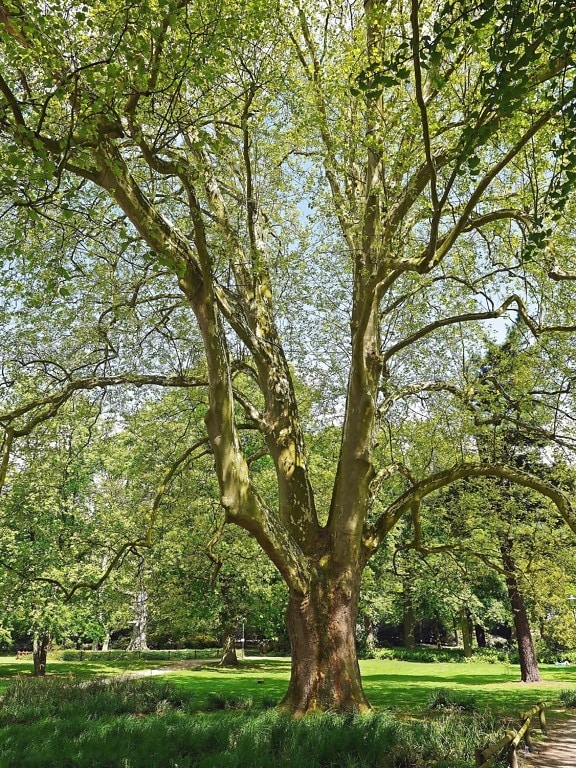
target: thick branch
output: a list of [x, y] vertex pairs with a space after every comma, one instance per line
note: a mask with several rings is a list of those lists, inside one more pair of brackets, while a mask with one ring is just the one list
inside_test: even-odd
[[414, 485], [389, 506], [376, 525], [366, 529], [364, 537], [364, 544], [370, 552], [374, 553], [388, 532], [393, 528], [403, 515], [410, 511], [414, 502], [422, 499], [435, 491], [462, 479], [476, 477], [495, 477], [536, 491], [554, 503], [560, 514], [572, 531], [576, 534], [576, 515], [569, 499], [553, 484], [525, 471], [504, 464], [464, 462], [443, 471], [434, 474]]

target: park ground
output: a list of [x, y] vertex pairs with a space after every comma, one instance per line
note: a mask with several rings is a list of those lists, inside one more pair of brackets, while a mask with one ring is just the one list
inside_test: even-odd
[[[234, 670], [217, 667], [214, 660], [164, 661], [153, 664], [147, 659], [102, 658], [74, 662], [49, 659], [47, 680], [32, 679], [30, 658], [0, 657], [0, 696], [5, 695], [0, 720], [0, 768], [96, 766], [113, 765], [130, 768], [146, 765], [166, 768], [208, 766], [216, 768], [240, 765], [240, 756], [233, 744], [248, 742], [253, 745], [262, 741], [257, 758], [246, 754], [242, 759], [252, 760], [254, 765], [299, 765], [289, 739], [300, 742], [303, 734], [291, 735], [270, 708], [281, 699], [288, 682], [290, 663], [287, 658], [247, 658]], [[384, 762], [369, 756], [367, 744], [382, 739], [387, 744], [386, 728], [430, 726], [452, 728], [453, 711], [431, 708], [430, 703], [443, 692], [466, 709], [468, 705], [501, 727], [514, 727], [520, 713], [540, 701], [549, 701], [548, 720], [558, 725], [566, 715], [559, 698], [560, 691], [576, 688], [576, 667], [541, 666], [542, 684], [520, 684], [518, 667], [504, 663], [421, 663], [392, 660], [363, 660], [361, 666], [365, 690], [379, 721], [357, 736], [363, 746], [357, 752], [355, 743], [342, 742], [341, 751], [348, 754], [346, 768], [361, 768], [406, 766], [449, 768], [473, 766], [471, 744], [454, 746], [454, 754], [468, 753], [461, 758], [437, 759], [431, 755], [453, 754], [447, 741], [426, 749], [412, 745], [410, 763], [398, 754], [398, 762]], [[100, 702], [98, 711], [80, 716], [78, 700], [71, 701], [65, 687], [78, 680], [88, 685], [91, 680], [115, 678], [139, 671], [149, 680], [135, 681], [149, 687], [140, 694], [143, 701], [158, 689], [158, 702], [140, 705], [141, 711], [107, 710], [112, 705]], [[138, 758], [135, 744], [160, 744], [156, 729], [160, 729], [170, 744], [164, 756], [159, 745], [147, 764]], [[308, 766], [336, 766], [340, 756], [326, 749], [315, 763], [310, 744]], [[117, 763], [110, 757], [98, 762], [100, 742], [116, 743]], [[68, 697], [62, 707], [48, 706], [44, 692], [46, 685], [54, 687], [54, 696]], [[488, 738], [488, 730], [476, 723], [467, 725], [472, 740]], [[182, 760], [182, 755], [192, 755], [190, 745], [184, 746], [185, 737], [202, 745], [203, 755]], [[24, 699], [12, 712], [9, 705], [10, 690], [19, 687]], [[190, 735], [190, 730], [209, 723], [214, 730], [216, 721], [223, 727], [207, 736], [207, 730]], [[330, 720], [329, 728], [338, 728], [329, 738], [334, 750], [335, 733], [342, 734], [344, 721]], [[431, 739], [423, 730], [419, 736], [401, 735], [401, 742]], [[70, 745], [58, 758], [55, 738]], [[126, 694], [120, 688], [109, 691], [110, 698], [122, 698]], [[434, 735], [436, 743], [452, 738], [443, 731]], [[147, 670], [166, 667], [165, 674], [152, 677]], [[282, 754], [292, 751], [292, 762], [283, 762]], [[177, 740], [183, 741], [179, 753], [174, 751]], [[178, 702], [178, 712], [172, 710], [173, 702]], [[346, 720], [347, 730], [353, 729]]]

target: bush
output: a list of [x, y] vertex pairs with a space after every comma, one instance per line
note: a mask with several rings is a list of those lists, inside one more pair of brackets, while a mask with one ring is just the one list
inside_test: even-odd
[[576, 689], [566, 689], [559, 692], [559, 698], [563, 705], [567, 708], [576, 708]]
[[417, 647], [412, 649], [401, 647], [394, 647], [392, 648], [383, 648], [375, 650], [375, 657], [382, 659], [390, 659], [415, 662], [433, 663], [442, 662], [460, 662], [464, 660], [464, 651], [460, 648], [443, 648], [439, 649], [430, 647]]
[[431, 693], [427, 706], [431, 709], [440, 709], [465, 712], [477, 712], [478, 708], [475, 700], [473, 696], [462, 694], [446, 689], [437, 689]]
[[448, 648], [418, 647], [411, 649], [400, 647], [377, 648], [374, 654], [374, 658], [415, 662], [434, 663], [468, 663], [480, 661], [485, 661], [491, 663], [504, 663], [509, 661], [509, 651], [495, 648], [484, 648], [475, 650], [471, 657], [466, 657], [462, 648]]
[[102, 651], [80, 650], [62, 650], [56, 656], [63, 661], [120, 661], [136, 659], [142, 659], [151, 661], [188, 660], [198, 658], [206, 658], [214, 656], [214, 652], [204, 650], [200, 653], [195, 649], [187, 649], [171, 650], [148, 650], [138, 651], [116, 650]]

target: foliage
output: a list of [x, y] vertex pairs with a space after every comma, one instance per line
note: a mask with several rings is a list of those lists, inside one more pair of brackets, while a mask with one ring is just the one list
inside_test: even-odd
[[[388, 648], [380, 648], [375, 651], [375, 658], [427, 663], [471, 663], [475, 662], [502, 663], [511, 663], [511, 653], [507, 650], [492, 648], [475, 648], [471, 657], [465, 657], [463, 648], [441, 648], [419, 647], [413, 648], [392, 647]], [[517, 659], [513, 663], [517, 663]]]
[[[200, 658], [211, 658], [212, 655], [206, 653], [198, 654], [197, 649], [192, 649], [146, 650], [139, 651], [115, 650], [104, 651], [66, 650], [57, 652], [57, 658], [63, 661], [78, 661], [113, 662], [121, 660], [129, 662], [134, 659], [150, 661], [190, 660]], [[221, 648], [215, 638], [203, 638], [196, 648], [204, 650]]]

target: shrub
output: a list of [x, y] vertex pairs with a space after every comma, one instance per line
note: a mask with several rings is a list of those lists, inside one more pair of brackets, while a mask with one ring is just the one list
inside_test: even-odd
[[485, 661], [491, 663], [503, 663], [509, 661], [509, 653], [506, 649], [488, 648], [476, 649], [471, 657], [466, 657], [462, 648], [447, 648], [419, 647], [412, 649], [401, 647], [377, 648], [374, 653], [375, 658], [386, 660], [395, 660], [430, 663], [467, 663], [479, 661]]
[[465, 660], [463, 649], [457, 648], [443, 648], [439, 649], [430, 647], [419, 647], [411, 649], [400, 647], [384, 648], [375, 650], [375, 657], [382, 659], [391, 659], [415, 662], [433, 663], [442, 662], [459, 662]]
[[563, 705], [568, 708], [576, 708], [576, 689], [566, 689], [559, 692], [559, 698]]
[[427, 706], [431, 709], [440, 709], [473, 713], [479, 711], [476, 702], [473, 696], [462, 694], [446, 689], [437, 689], [431, 693]]
[[135, 651], [119, 650], [99, 651], [77, 650], [63, 650], [58, 652], [57, 657], [63, 661], [123, 661], [137, 659], [148, 660], [152, 662], [156, 661], [183, 660], [195, 659], [199, 656], [202, 658], [212, 657], [214, 654], [214, 649], [210, 650], [205, 649], [200, 652], [196, 649], [185, 649], [171, 650], [157, 650]]

